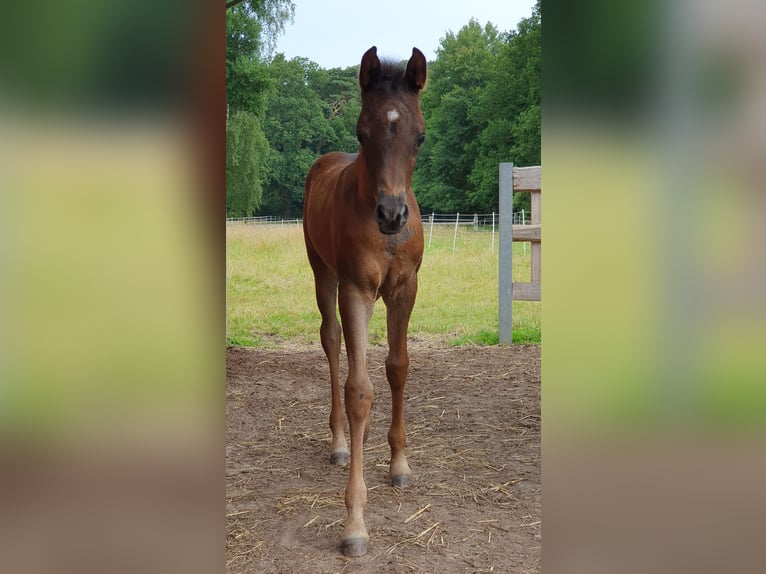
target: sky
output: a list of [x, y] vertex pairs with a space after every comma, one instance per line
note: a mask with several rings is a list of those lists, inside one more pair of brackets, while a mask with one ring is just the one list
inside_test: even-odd
[[514, 30], [520, 19], [531, 16], [534, 0], [381, 0], [374, 2], [367, 0], [295, 0], [294, 24], [286, 24], [284, 33], [278, 38], [275, 53], [283, 52], [287, 59], [300, 56], [314, 61], [322, 68], [357, 66], [364, 52], [373, 45], [377, 46], [379, 56], [400, 60], [409, 58], [413, 47], [418, 47], [429, 61], [436, 59], [436, 51], [447, 31], [458, 32], [473, 17], [483, 26], [490, 21], [500, 32]]

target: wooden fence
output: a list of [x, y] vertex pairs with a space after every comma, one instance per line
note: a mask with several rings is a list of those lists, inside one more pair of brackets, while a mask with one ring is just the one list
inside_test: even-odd
[[[526, 300], [541, 301], [541, 166], [514, 168], [512, 163], [501, 163], [499, 167], [499, 196], [500, 218], [499, 249], [499, 343], [509, 345], [512, 341], [512, 300]], [[512, 245], [513, 241], [525, 241], [531, 243], [531, 280], [527, 282], [513, 282], [512, 277]], [[531, 192], [531, 225], [513, 225], [512, 212], [513, 194], [520, 192]]]

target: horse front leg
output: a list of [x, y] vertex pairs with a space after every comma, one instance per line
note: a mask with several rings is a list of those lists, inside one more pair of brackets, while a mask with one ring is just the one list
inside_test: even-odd
[[351, 449], [349, 475], [345, 496], [347, 516], [342, 539], [341, 550], [346, 556], [357, 557], [366, 554], [369, 538], [364, 521], [364, 509], [367, 499], [367, 491], [363, 473], [363, 447], [365, 430], [369, 428], [370, 413], [373, 401], [373, 388], [370, 382], [367, 367], [367, 337], [369, 322], [374, 304], [374, 295], [353, 286], [341, 284], [339, 292], [339, 306], [349, 364], [349, 370], [344, 389], [345, 408], [349, 424]]
[[409, 364], [407, 345], [407, 335], [409, 320], [414, 304], [417, 291], [417, 275], [412, 280], [404, 284], [390, 297], [384, 298], [387, 308], [387, 329], [389, 352], [385, 363], [387, 379], [391, 390], [392, 400], [392, 419], [388, 435], [388, 439], [391, 450], [390, 477], [393, 486], [401, 488], [407, 484], [411, 471], [405, 455], [406, 437], [404, 422], [404, 406], [403, 399]]

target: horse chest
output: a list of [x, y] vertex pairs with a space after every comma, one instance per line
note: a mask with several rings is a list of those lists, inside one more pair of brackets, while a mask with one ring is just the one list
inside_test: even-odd
[[388, 256], [393, 257], [406, 250], [407, 244], [414, 232], [412, 227], [408, 226], [403, 229], [400, 233], [386, 236], [385, 251]]

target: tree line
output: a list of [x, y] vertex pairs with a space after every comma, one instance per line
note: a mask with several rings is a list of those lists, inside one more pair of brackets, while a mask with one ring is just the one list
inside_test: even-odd
[[[284, 0], [246, 0], [227, 10], [226, 74], [227, 106], [226, 132], [227, 148], [227, 217], [273, 215], [292, 218], [301, 215], [305, 175], [315, 159], [328, 151], [357, 152], [356, 124], [361, 105], [357, 80], [358, 66], [324, 69], [307, 58], [286, 59], [282, 54], [271, 55], [275, 39], [294, 12], [294, 3]], [[483, 25], [472, 19], [456, 33], [447, 31], [429, 68], [428, 84], [420, 99], [427, 133], [413, 177], [413, 187], [422, 211], [482, 213], [498, 211], [498, 163], [508, 161], [521, 166], [540, 164], [541, 43], [540, 0], [530, 16], [521, 20], [515, 30], [503, 32], [490, 23]], [[513, 199], [517, 208], [528, 208], [529, 194], [519, 194]]]

